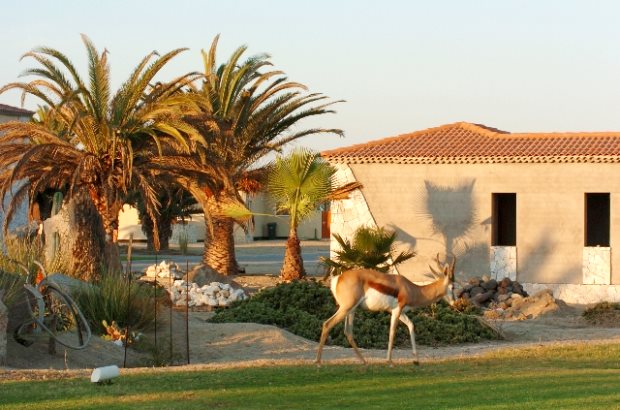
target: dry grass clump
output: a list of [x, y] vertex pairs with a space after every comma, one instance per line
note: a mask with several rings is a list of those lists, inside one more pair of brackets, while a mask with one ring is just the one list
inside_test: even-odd
[[602, 327], [620, 327], [620, 303], [602, 302], [592, 307], [585, 310], [583, 314], [584, 318], [589, 324]]

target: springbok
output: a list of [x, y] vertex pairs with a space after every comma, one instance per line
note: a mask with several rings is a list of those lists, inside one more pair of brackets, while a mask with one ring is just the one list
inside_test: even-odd
[[386, 274], [375, 270], [365, 269], [353, 269], [331, 278], [331, 290], [339, 307], [335, 314], [323, 323], [321, 336], [317, 354], [316, 363], [320, 366], [322, 350], [331, 329], [344, 319], [345, 321], [344, 333], [358, 358], [366, 365], [366, 360], [362, 356], [354, 339], [352, 329], [355, 310], [359, 306], [371, 311], [391, 311], [391, 317], [387, 356], [387, 360], [391, 365], [392, 349], [398, 320], [404, 323], [409, 329], [413, 354], [415, 358], [414, 364], [418, 365], [419, 361], [415, 342], [414, 325], [405, 312], [412, 308], [424, 307], [436, 302], [443, 298], [452, 306], [455, 300], [453, 292], [454, 272], [456, 257], [454, 257], [452, 263], [441, 265], [438, 256], [436, 260], [442, 272], [438, 272], [430, 266], [431, 271], [438, 277], [435, 281], [429, 284], [421, 286], [413, 283], [401, 275]]

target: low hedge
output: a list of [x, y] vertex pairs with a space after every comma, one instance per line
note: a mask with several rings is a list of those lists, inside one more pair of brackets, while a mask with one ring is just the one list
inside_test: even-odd
[[[334, 313], [337, 308], [329, 289], [316, 281], [295, 281], [263, 290], [247, 300], [236, 302], [227, 309], [217, 311], [210, 321], [215, 323], [232, 322], [249, 322], [273, 325], [283, 328], [295, 334], [311, 340], [318, 341], [321, 333], [322, 323]], [[415, 325], [416, 343], [424, 345], [441, 345], [497, 339], [498, 334], [482, 324], [472, 312], [460, 313], [449, 308], [447, 304], [441, 302], [426, 308], [414, 310], [407, 313]], [[358, 309], [355, 316], [354, 327], [354, 337], [359, 346], [365, 348], [386, 348], [388, 340], [390, 316], [388, 312], [370, 312], [363, 309]], [[343, 331], [343, 323], [339, 323], [330, 334], [331, 338], [328, 343], [343, 346], [349, 346]], [[410, 347], [409, 333], [405, 325], [399, 324], [394, 346], [401, 347]]]

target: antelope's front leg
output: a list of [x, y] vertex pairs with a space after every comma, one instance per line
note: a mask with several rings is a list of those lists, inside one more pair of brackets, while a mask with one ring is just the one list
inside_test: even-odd
[[345, 308], [340, 307], [333, 316], [328, 319], [323, 323], [321, 335], [315, 363], [320, 366], [323, 347], [327, 340], [330, 331], [335, 325], [347, 317], [348, 312]]
[[392, 366], [392, 351], [394, 339], [399, 318], [401, 314], [402, 309], [398, 307], [392, 310], [390, 325], [388, 346], [387, 360]]

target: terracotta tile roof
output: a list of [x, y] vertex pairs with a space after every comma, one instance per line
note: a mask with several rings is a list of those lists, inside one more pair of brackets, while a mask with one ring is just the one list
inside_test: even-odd
[[3, 104], [0, 104], [0, 114], [4, 115], [13, 116], [26, 116], [30, 117], [34, 114], [34, 113], [35, 112], [24, 109]]
[[511, 133], [482, 125], [460, 122], [393, 137], [322, 152], [322, 156], [332, 163], [396, 163], [400, 164], [463, 163], [513, 163], [590, 162], [599, 163], [620, 162], [620, 132], [539, 133]]

